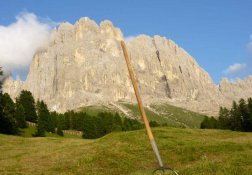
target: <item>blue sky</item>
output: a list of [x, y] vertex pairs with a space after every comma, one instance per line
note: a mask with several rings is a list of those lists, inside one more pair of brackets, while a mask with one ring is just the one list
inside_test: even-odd
[[252, 73], [252, 43], [252, 26], [252, 1], [248, 0], [190, 0], [155, 0], [137, 0], [139, 1], [127, 0], [122, 1], [116, 0], [97, 1], [95, 0], [90, 1], [72, 0], [45, 0], [41, 1], [27, 0], [10, 0], [6, 1], [0, 0], [0, 26], [7, 26], [17, 21], [16, 16], [23, 12], [33, 13], [41, 20], [49, 20], [59, 22], [67, 21], [74, 24], [80, 17], [87, 16], [99, 23], [105, 19], [111, 20], [115, 25], [121, 29], [125, 36], [135, 36], [139, 34], [146, 34], [152, 36], [156, 34], [173, 40], [193, 56], [199, 64], [202, 67], [208, 72], [217, 85], [223, 76], [233, 79], [238, 77], [243, 78]]

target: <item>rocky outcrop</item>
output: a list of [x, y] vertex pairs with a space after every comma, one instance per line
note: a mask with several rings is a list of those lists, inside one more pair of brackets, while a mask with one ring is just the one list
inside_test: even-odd
[[219, 86], [219, 89], [222, 94], [223, 94], [224, 98], [228, 100], [228, 101], [232, 101], [233, 100], [237, 101], [241, 98], [247, 99], [248, 97], [252, 97], [252, 76], [248, 76], [243, 80], [239, 79], [239, 78], [237, 79], [233, 82], [229, 82], [229, 80], [225, 78], [223, 79], [222, 80]]
[[[36, 53], [30, 66], [29, 74], [24, 82], [19, 80], [13, 81], [11, 77], [7, 78], [3, 86], [3, 91], [8, 92], [14, 99], [22, 89], [30, 90], [37, 99], [43, 100], [47, 103], [51, 110], [56, 110], [61, 112], [87, 105], [96, 104], [107, 104], [121, 100], [135, 102], [134, 92], [128, 74], [126, 65], [120, 45], [120, 41], [124, 39], [120, 29], [114, 27], [110, 21], [104, 21], [99, 25], [88, 18], [82, 18], [73, 25], [68, 23], [61, 24], [58, 29], [52, 32], [49, 44], [45, 47], [39, 49]], [[159, 36], [150, 37], [145, 35], [140, 35], [127, 43], [127, 48], [145, 106], [152, 103], [169, 103], [195, 111], [208, 114], [216, 114], [220, 105], [229, 105], [230, 100], [242, 97], [252, 96], [251, 90], [245, 90], [241, 97], [239, 91], [232, 91], [233, 86], [239, 86], [240, 90], [247, 86], [252, 87], [251, 82], [251, 77], [236, 85], [223, 81], [218, 88], [213, 82], [207, 72], [203, 70], [189, 54], [172, 41]]]

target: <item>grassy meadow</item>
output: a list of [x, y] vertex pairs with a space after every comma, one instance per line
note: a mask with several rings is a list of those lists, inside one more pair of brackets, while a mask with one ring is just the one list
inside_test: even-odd
[[[126, 174], [133, 175], [149, 175], [157, 166], [157, 162], [151, 148], [146, 135], [145, 130], [140, 130], [136, 131], [111, 133], [99, 139], [89, 140], [79, 138], [63, 137], [59, 137], [52, 135], [42, 138], [25, 137], [4, 135], [0, 135], [0, 174], [65, 174], [69, 175], [74, 174], [95, 175], [93, 174], [110, 175]], [[177, 170], [180, 175], [252, 175], [252, 133], [246, 133], [218, 130], [183, 129], [177, 128], [162, 127], [153, 129], [154, 134], [164, 163], [169, 165]]]

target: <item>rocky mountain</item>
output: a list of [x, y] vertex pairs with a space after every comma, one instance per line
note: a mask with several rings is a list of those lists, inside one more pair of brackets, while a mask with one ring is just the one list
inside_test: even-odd
[[[99, 25], [88, 18], [82, 18], [74, 24], [64, 23], [52, 32], [48, 45], [39, 49], [36, 53], [30, 66], [30, 70], [25, 82], [18, 79], [14, 81], [10, 75], [5, 81], [3, 87], [3, 91], [9, 93], [14, 99], [23, 88], [29, 90], [34, 94], [35, 98], [43, 100], [47, 103], [50, 109], [61, 112], [83, 106], [97, 104], [107, 104], [123, 100], [123, 101], [136, 102], [133, 89], [130, 81], [122, 51], [120, 45], [120, 41], [124, 39], [122, 32], [109, 21], [103, 21]], [[154, 103], [167, 103], [194, 111], [213, 115], [217, 113], [220, 105], [227, 106], [231, 104], [233, 99], [237, 100], [241, 97], [247, 98], [252, 95], [252, 76], [243, 80], [239, 80], [235, 83], [231, 83], [224, 79], [219, 86], [216, 86], [206, 71], [201, 68], [193, 58], [184, 50], [171, 40], [158, 36], [150, 37], [145, 35], [141, 35], [126, 43], [132, 65], [136, 76], [144, 104], [147, 105]]]

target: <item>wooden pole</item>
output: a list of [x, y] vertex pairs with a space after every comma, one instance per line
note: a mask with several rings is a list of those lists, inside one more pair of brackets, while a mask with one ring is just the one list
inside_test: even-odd
[[125, 59], [128, 69], [129, 73], [133, 86], [135, 93], [136, 99], [137, 97], [138, 106], [140, 110], [142, 118], [144, 122], [148, 137], [152, 146], [154, 152], [158, 160], [160, 168], [161, 167], [163, 167], [163, 165], [158, 149], [155, 141], [147, 118], [146, 115], [142, 102], [139, 91], [137, 85], [134, 75], [133, 71], [130, 64], [128, 54], [126, 48], [125, 42], [123, 41], [121, 41], [121, 45], [124, 55]]

